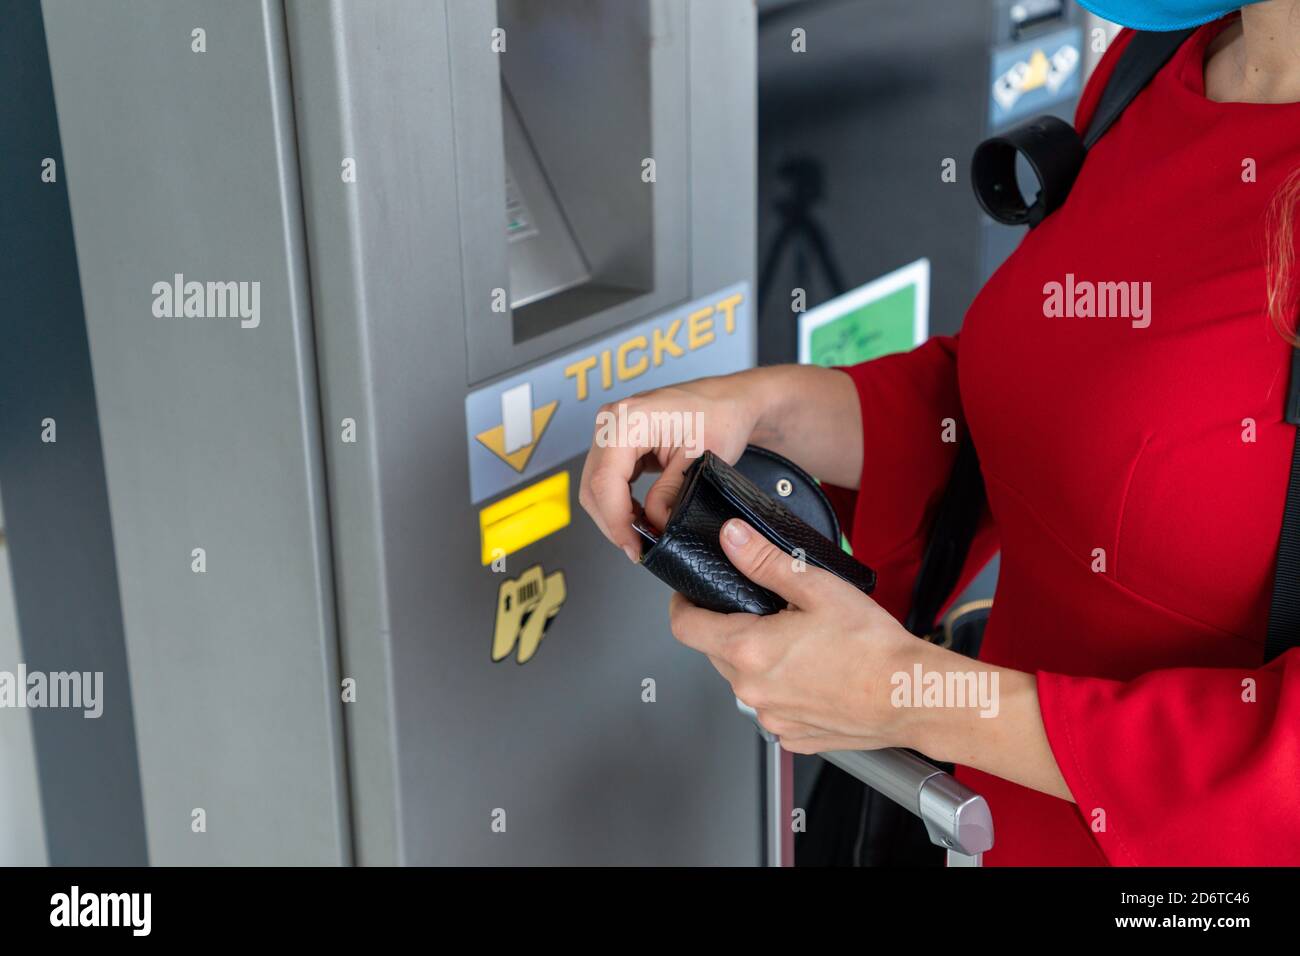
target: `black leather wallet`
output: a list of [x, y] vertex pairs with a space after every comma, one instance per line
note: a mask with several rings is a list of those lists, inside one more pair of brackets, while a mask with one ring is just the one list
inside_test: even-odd
[[[875, 586], [875, 573], [840, 549], [838, 542], [830, 540], [713, 453], [707, 451], [686, 471], [686, 480], [664, 531], [656, 537], [648, 529], [638, 528], [645, 540], [641, 564], [697, 606], [719, 612], [775, 613], [787, 607], [784, 599], [744, 577], [726, 558], [719, 539], [721, 527], [732, 518], [742, 518], [782, 551], [833, 574], [869, 595]], [[761, 455], [758, 467], [764, 474], [778, 474], [778, 494], [807, 503], [819, 499], [833, 528], [838, 528], [829, 504], [815, 482], [793, 464], [765, 449], [751, 448], [745, 456]]]

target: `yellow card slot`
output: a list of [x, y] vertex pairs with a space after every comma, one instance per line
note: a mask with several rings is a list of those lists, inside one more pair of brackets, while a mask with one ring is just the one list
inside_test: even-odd
[[480, 523], [483, 565], [489, 565], [496, 558], [516, 552], [556, 531], [566, 527], [570, 522], [569, 474], [566, 470], [551, 476], [481, 510]]

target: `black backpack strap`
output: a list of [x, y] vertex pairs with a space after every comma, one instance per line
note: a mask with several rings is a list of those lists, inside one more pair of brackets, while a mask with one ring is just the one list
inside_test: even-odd
[[940, 610], [954, 592], [972, 544], [986, 498], [985, 487], [973, 444], [967, 437], [959, 444], [950, 479], [941, 499], [914, 588], [912, 604], [905, 623], [906, 630], [917, 636], [926, 637], [932, 636]]
[[[951, 477], [942, 496], [913, 593], [913, 602], [904, 626], [913, 634], [928, 637], [934, 630], [938, 613], [952, 595], [968, 555], [987, 498], [975, 450], [968, 437], [960, 444]], [[1123, 52], [1101, 96], [1083, 141], [1086, 148], [1094, 145], [1196, 29], [1173, 32], [1136, 31]], [[1293, 465], [1292, 482], [1288, 496], [1287, 516], [1292, 517], [1294, 564], [1287, 581], [1295, 582], [1295, 598], [1300, 598], [1300, 483], [1296, 482], [1297, 466]], [[1292, 612], [1300, 621], [1300, 600], [1291, 603]], [[1293, 371], [1292, 382], [1300, 388], [1300, 377]], [[1290, 627], [1289, 633], [1300, 633], [1300, 627]]]
[[[1294, 444], [1269, 612], [1265, 648], [1265, 662], [1270, 661], [1289, 649], [1300, 645], [1300, 429], [1298, 427]], [[1300, 427], [1300, 349], [1292, 348], [1290, 378], [1285, 419], [1291, 425]]]
[[1088, 127], [1084, 140], [1085, 147], [1091, 148], [1112, 125], [1129, 105], [1171, 58], [1176, 51], [1198, 28], [1168, 32], [1136, 31], [1123, 52], [1102, 94]]

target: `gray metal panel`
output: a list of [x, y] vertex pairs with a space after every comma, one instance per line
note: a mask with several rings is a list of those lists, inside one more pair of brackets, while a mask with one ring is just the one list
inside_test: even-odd
[[[64, 171], [40, 9], [36, 0], [7, 4], [0, 36], [0, 113], [6, 116], [0, 160], [0, 469], [7, 513], [8, 545], [0, 572], [6, 590], [12, 573], [14, 605], [0, 608], [0, 669], [15, 672], [20, 661], [31, 671], [101, 673], [102, 715], [87, 720], [80, 709], [0, 710], [0, 862], [69, 865], [143, 865], [147, 857], [128, 674], [99, 427]], [[57, 442], [42, 441], [42, 421], [54, 420]], [[55, 181], [42, 181], [42, 164], [47, 157], [55, 161]]]
[[[684, 197], [684, 144], [678, 113], [667, 124], [656, 122], [655, 105], [684, 105], [685, 55], [685, 0], [624, 0], [618, 4], [594, 0], [552, 0], [542, 8], [528, 0], [496, 0], [498, 22], [515, 42], [507, 53], [496, 56], [506, 86], [526, 120], [527, 132], [593, 269], [616, 285], [645, 288], [656, 279], [642, 252], [655, 241], [655, 203]], [[658, 168], [653, 185], [642, 181], [642, 162], [653, 157]], [[678, 244], [671, 252], [680, 262], [688, 251]]]
[[[506, 250], [495, 241], [505, 201], [501, 118], [500, 56], [515, 56], [530, 69], [531, 86], [517, 83], [512, 89], [531, 137], [543, 143], [542, 159], [564, 152], [563, 131], [574, 123], [573, 105], [562, 89], [545, 90], [545, 63], [558, 37], [598, 17], [605, 0], [561, 0], [564, 11], [548, 11], [544, 5], [527, 5], [535, 32], [520, 36], [522, 23], [512, 29], [506, 55], [492, 52], [489, 32], [497, 25], [496, 4], [487, 0], [440, 0], [448, 12], [452, 69], [449, 80], [455, 113], [462, 228], [477, 254], [465, 258], [464, 294], [467, 307], [468, 383], [477, 383], [688, 299], [688, 245], [682, 240], [689, 228], [689, 171], [686, 167], [686, 130], [681, 120], [688, 108], [687, 0], [631, 0], [648, 8], [651, 139], [658, 181], [652, 186], [641, 182], [641, 157], [624, 152], [619, 128], [580, 126], [584, 133], [605, 141], [599, 145], [578, 144], [566, 162], [550, 164], [546, 170], [559, 196], [600, 195], [618, 187], [609, 170], [610, 155], [625, 169], [625, 189], [651, 190], [654, 290], [523, 341], [514, 341], [510, 314], [492, 312], [492, 289], [510, 287]], [[574, 223], [581, 244], [584, 232], [597, 236], [610, 228], [600, 217], [600, 203], [593, 203], [590, 219]], [[583, 48], [597, 70], [616, 69], [609, 57], [600, 58], [598, 30]], [[548, 37], [547, 17], [554, 17], [562, 30]], [[739, 75], [714, 94], [726, 100]], [[567, 78], [599, 89], [589, 75]], [[628, 122], [645, 122], [645, 113], [631, 113]], [[597, 243], [583, 254], [607, 253]], [[753, 73], [744, 76], [745, 89], [752, 89]]]
[[[446, 396], [461, 393], [465, 347], [461, 321], [461, 267], [456, 200], [444, 11], [440, 3], [290, 0], [287, 7], [309, 243], [336, 566], [343, 673], [357, 681], [357, 700], [346, 707], [357, 863], [369, 865], [408, 862], [402, 831], [394, 663], [401, 640], [430, 640], [441, 631], [447, 608], [427, 585], [447, 534], [463, 538], [474, 517], [463, 508], [448, 507], [447, 465], [459, 461], [460, 449], [438, 435], [460, 437], [462, 408]], [[341, 443], [340, 423], [347, 417], [357, 421], [357, 443]], [[345, 159], [356, 160], [356, 183], [344, 183], [341, 172]], [[438, 363], [450, 363], [461, 374], [440, 377]], [[494, 219], [504, 249], [503, 206]], [[417, 808], [436, 820], [436, 804]], [[436, 725], [422, 731], [436, 741]]]
[[[134, 704], [148, 839], [154, 863], [344, 863], [350, 859], [330, 564], [299, 191], [281, 5], [269, 0], [138, 0], [132, 4], [47, 0], [45, 14], [100, 413]], [[261, 323], [254, 329], [228, 319], [166, 319], [152, 316], [153, 285], [178, 273], [197, 281], [260, 281]], [[191, 572], [191, 549], [206, 548], [207, 573]], [[191, 52], [191, 29], [206, 29], [207, 53]], [[207, 833], [191, 832], [192, 809], [206, 810]]]
[[753, 2], [689, 2], [689, 97], [691, 297], [697, 296], [756, 273], [757, 187], [757, 89], [756, 12]]
[[588, 281], [591, 274], [520, 122], [517, 109], [506, 92], [503, 96], [505, 150], [508, 176], [507, 195], [508, 209], [512, 195], [517, 205], [515, 214], [518, 224], [508, 231], [510, 264], [510, 305], [516, 308]]
[[[326, 422], [354, 416], [360, 424], [358, 444], [328, 449], [346, 672], [359, 674], [358, 703], [347, 708], [361, 862], [458, 863], [755, 863], [759, 857], [759, 779], [753, 731], [708, 663], [670, 639], [666, 618], [667, 592], [619, 557], [582, 514], [566, 529], [510, 557], [505, 577], [479, 565], [477, 516], [469, 501], [462, 412], [468, 381], [465, 326], [480, 320], [479, 302], [467, 308], [463, 290], [505, 284], [499, 76], [487, 49], [491, 7], [455, 0], [449, 23], [447, 4], [413, 0], [378, 3], [289, 1], [289, 16]], [[499, 585], [535, 563], [568, 575], [568, 599], [530, 663], [492, 663], [490, 652]], [[706, 259], [719, 287], [752, 278], [752, 235], [732, 235], [731, 264]], [[752, 72], [713, 92], [711, 109], [722, 112], [752, 88]], [[749, 131], [731, 145], [743, 178], [753, 155], [752, 111]], [[668, 220], [666, 242], [688, 246], [686, 220]], [[357, 183], [341, 183], [338, 163], [348, 154], [357, 157]], [[657, 680], [658, 703], [641, 702], [641, 680]], [[492, 813], [506, 811], [506, 833], [492, 832]], [[324, 36], [332, 36], [332, 55], [321, 55]], [[579, 458], [565, 463], [575, 479]]]
[[[0, 722], [0, 765], [5, 768], [0, 777], [0, 866], [41, 866], [47, 864], [46, 839], [37, 774], [37, 759], [29, 711], [5, 712]], [[0, 540], [0, 669], [13, 673], [24, 658], [20, 647], [13, 590], [11, 586], [9, 549]]]

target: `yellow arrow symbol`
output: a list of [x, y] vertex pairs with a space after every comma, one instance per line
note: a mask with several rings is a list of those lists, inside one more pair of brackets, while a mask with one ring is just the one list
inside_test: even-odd
[[1029, 70], [1021, 85], [1021, 90], [1026, 93], [1045, 85], [1049, 70], [1049, 62], [1044, 52], [1039, 49], [1034, 51], [1029, 63]]
[[509, 453], [506, 452], [504, 423], [474, 436], [477, 440], [518, 472], [523, 471], [550, 421], [558, 405], [557, 399], [544, 406], [532, 410], [532, 442]]

